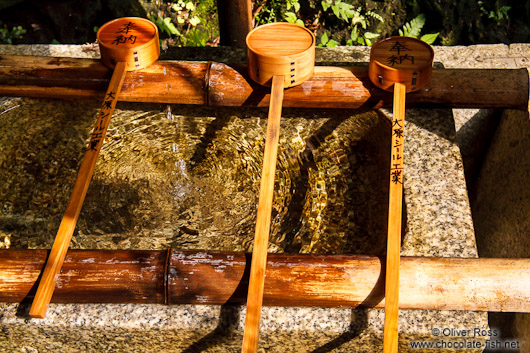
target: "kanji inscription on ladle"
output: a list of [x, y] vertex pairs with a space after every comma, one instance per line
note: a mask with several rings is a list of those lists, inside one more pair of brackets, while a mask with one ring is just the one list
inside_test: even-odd
[[389, 199], [388, 228], [387, 253], [385, 284], [385, 319], [383, 349], [383, 353], [398, 353], [399, 276], [399, 262], [401, 242], [401, 228], [403, 185], [403, 158], [405, 127], [405, 94], [419, 89], [425, 86], [431, 78], [433, 53], [432, 48], [422, 41], [413, 38], [399, 37], [393, 37], [377, 42], [371, 49], [369, 69], [369, 78], [377, 87], [394, 92], [393, 111], [391, 131], [391, 153]]
[[[402, 54], [401, 52], [410, 51], [406, 44], [396, 40], [394, 45], [393, 45], [389, 51], [392, 52], [392, 55], [388, 57], [387, 64], [393, 67], [397, 64], [402, 64], [408, 60], [412, 64], [414, 64], [414, 55], [409, 55], [409, 53]], [[397, 55], [394, 53], [397, 52]]]
[[405, 84], [407, 93], [421, 88], [430, 81], [433, 53], [429, 46], [425, 43], [413, 38], [403, 37], [391, 37], [377, 43], [376, 51], [372, 50], [369, 74], [371, 81], [378, 87], [389, 91], [393, 91], [393, 86], [395, 82], [400, 82]]
[[[134, 23], [133, 22], [129, 22], [128, 24], [123, 25], [123, 27], [116, 32], [117, 35], [115, 39], [111, 44], [120, 45], [118, 44], [123, 44], [129, 42], [131, 43], [129, 44], [133, 44], [137, 41], [137, 36], [132, 34], [131, 33], [128, 37], [129, 32], [131, 32], [137, 29]], [[126, 35], [120, 34], [122, 33], [126, 34]]]

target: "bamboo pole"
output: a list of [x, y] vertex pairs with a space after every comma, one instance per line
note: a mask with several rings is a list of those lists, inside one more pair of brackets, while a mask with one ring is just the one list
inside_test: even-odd
[[[140, 72], [127, 72], [120, 101], [228, 106], [253, 106], [268, 107], [270, 99], [270, 91], [252, 82], [244, 66], [229, 66], [223, 63], [159, 61]], [[102, 98], [108, 84], [109, 70], [99, 60], [20, 56], [0, 56], [0, 95], [45, 98], [75, 99], [82, 98]], [[506, 108], [528, 111], [528, 71], [524, 69], [434, 69], [429, 84], [422, 89], [407, 96], [408, 107], [496, 108]], [[364, 67], [346, 67], [316, 66], [313, 76], [300, 86], [293, 87], [285, 92], [283, 107], [329, 108], [370, 108], [391, 107], [392, 95], [375, 87], [368, 77], [368, 69]]]
[[[52, 298], [52, 303], [105, 303], [202, 304], [206, 305], [241, 304], [245, 302], [249, 278], [250, 254], [199, 250], [184, 250], [170, 249], [162, 251], [90, 250], [69, 250], [57, 280], [57, 287]], [[489, 311], [496, 312], [530, 312], [530, 259], [456, 258], [401, 257], [400, 272], [400, 309]], [[264, 306], [347, 307], [384, 308], [384, 260], [373, 256], [287, 254], [268, 254], [263, 301]], [[36, 284], [49, 250], [0, 250], [0, 302], [18, 302], [34, 297]]]

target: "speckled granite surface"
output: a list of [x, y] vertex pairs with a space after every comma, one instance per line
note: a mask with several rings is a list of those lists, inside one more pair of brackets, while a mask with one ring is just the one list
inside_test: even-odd
[[[0, 314], [0, 352], [47, 352], [60, 350], [71, 352], [97, 352], [101, 351], [124, 352], [239, 352], [244, 318], [244, 308], [203, 306], [111, 305], [52, 305], [45, 320], [27, 320], [16, 316], [18, 304], [2, 304]], [[407, 219], [402, 251], [402, 255], [460, 257], [476, 257], [477, 253], [462, 164], [451, 110], [408, 110], [406, 115], [405, 182], [405, 198]], [[381, 352], [384, 313], [380, 310], [366, 310], [268, 307], [263, 309], [261, 329], [260, 351], [276, 352]], [[486, 313], [463, 312], [416, 311], [400, 311], [400, 352], [425, 350], [409, 348], [412, 341], [437, 341], [436, 330], [447, 328], [457, 330], [488, 327]], [[94, 50], [85, 47], [57, 46], [36, 48], [0, 46], [0, 53], [94, 57]], [[369, 50], [365, 48], [340, 48], [333, 50], [318, 50], [317, 57], [321, 62], [354, 61], [366, 62]], [[230, 62], [241, 61], [241, 52], [224, 49], [208, 50], [185, 50], [174, 56], [179, 59], [189, 58]], [[457, 51], [441, 54], [442, 49], [435, 48], [437, 56], [459, 58]], [[462, 342], [461, 337], [445, 336], [446, 342]], [[466, 58], [455, 62], [467, 67]]]

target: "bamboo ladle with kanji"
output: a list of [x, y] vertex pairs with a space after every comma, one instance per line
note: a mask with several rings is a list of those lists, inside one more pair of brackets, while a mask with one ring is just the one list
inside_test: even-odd
[[81, 165], [67, 206], [60, 225], [29, 313], [32, 318], [44, 318], [53, 294], [57, 278], [65, 258], [71, 238], [75, 228], [95, 166], [101, 148], [124, 81], [126, 72], [145, 68], [155, 62], [160, 54], [158, 31], [156, 26], [152, 22], [142, 18], [126, 17], [107, 22], [97, 32], [102, 62], [107, 66], [114, 69], [109, 85]]
[[385, 90], [394, 92], [393, 107], [393, 114], [391, 130], [391, 151], [387, 250], [385, 290], [385, 313], [383, 353], [398, 353], [399, 277], [402, 220], [403, 170], [403, 159], [405, 128], [405, 97], [407, 92], [417, 91], [425, 86], [430, 80], [432, 72], [432, 65], [434, 53], [431, 47], [421, 40], [405, 37], [391, 37], [375, 43], [371, 50], [369, 69], [369, 78], [376, 86]]

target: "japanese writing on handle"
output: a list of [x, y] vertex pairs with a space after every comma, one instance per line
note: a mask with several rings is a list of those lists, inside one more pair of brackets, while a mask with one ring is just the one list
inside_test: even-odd
[[399, 119], [393, 116], [392, 125], [392, 144], [391, 148], [392, 150], [390, 174], [390, 181], [395, 184], [403, 184], [403, 155], [404, 133], [404, 119]]
[[108, 124], [108, 120], [110, 119], [111, 112], [113, 108], [113, 103], [115, 104], [116, 97], [115, 96], [115, 92], [108, 92], [105, 97], [93, 131], [91, 137], [89, 144], [88, 149], [95, 151], [100, 143], [104, 137]]

